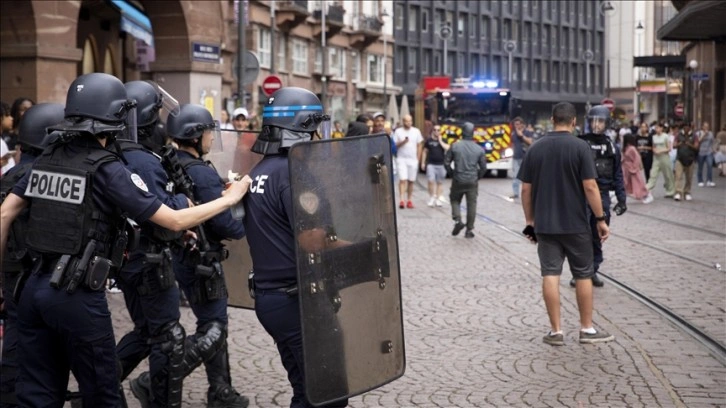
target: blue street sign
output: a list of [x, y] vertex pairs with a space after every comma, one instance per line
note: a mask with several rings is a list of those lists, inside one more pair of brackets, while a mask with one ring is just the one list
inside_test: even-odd
[[192, 42], [192, 59], [196, 61], [218, 63], [220, 62], [221, 53], [220, 52], [220, 46], [216, 45], [205, 44], [194, 42]]
[[691, 76], [691, 80], [698, 81], [702, 81], [709, 80], [709, 74], [705, 73], [692, 73]]

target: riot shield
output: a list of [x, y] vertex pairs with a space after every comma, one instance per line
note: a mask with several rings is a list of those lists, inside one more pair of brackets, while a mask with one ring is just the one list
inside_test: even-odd
[[[249, 132], [238, 132], [234, 130], [221, 129], [220, 136], [221, 143], [213, 143], [212, 150], [204, 157], [213, 163], [221, 178], [226, 181], [235, 176], [248, 174], [251, 168], [261, 160], [263, 156], [249, 150], [256, 140], [256, 134]], [[249, 309], [254, 309], [254, 299], [250, 296], [248, 288], [248, 273], [252, 268], [252, 262], [246, 237], [239, 240], [225, 241], [225, 245], [229, 252], [229, 256], [222, 264], [225, 273], [225, 277], [228, 293], [228, 305]]]
[[381, 386], [403, 375], [405, 364], [398, 248], [393, 189], [391, 147], [388, 136], [381, 134], [298, 143], [290, 148], [289, 163], [295, 234], [307, 399], [316, 406], [360, 394]]

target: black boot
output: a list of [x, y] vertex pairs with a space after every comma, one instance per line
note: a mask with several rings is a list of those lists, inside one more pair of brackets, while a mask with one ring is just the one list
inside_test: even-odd
[[592, 277], [592, 280], [593, 286], [598, 287], [603, 287], [604, 285], [604, 281], [601, 280], [597, 274], [596, 272]]
[[210, 359], [204, 363], [208, 379], [210, 386], [208, 390], [208, 408], [247, 408], [249, 404], [249, 399], [241, 395], [232, 387], [231, 382], [230, 368], [228, 358], [228, 349], [225, 341], [223, 348], [219, 351]]

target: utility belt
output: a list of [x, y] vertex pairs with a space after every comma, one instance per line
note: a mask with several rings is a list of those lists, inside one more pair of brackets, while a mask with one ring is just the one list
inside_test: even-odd
[[206, 251], [201, 251], [197, 249], [191, 250], [187, 247], [183, 252], [182, 264], [186, 266], [194, 268], [194, 273], [197, 278], [192, 286], [189, 302], [193, 304], [205, 304], [211, 301], [228, 298], [228, 293], [224, 277], [221, 263], [229, 257], [229, 251], [223, 247], [219, 249]]
[[298, 285], [296, 284], [289, 285], [284, 287], [268, 289], [257, 289], [254, 280], [254, 271], [250, 270], [248, 277], [248, 287], [251, 298], [254, 299], [257, 294], [276, 293], [274, 294], [285, 294], [289, 297], [297, 296], [298, 292]]

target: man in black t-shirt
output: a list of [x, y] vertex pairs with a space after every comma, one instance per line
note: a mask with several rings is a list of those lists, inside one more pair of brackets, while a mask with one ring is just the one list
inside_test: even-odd
[[597, 227], [601, 240], [606, 240], [609, 234], [596, 180], [597, 174], [589, 145], [584, 141], [571, 136], [577, 115], [574, 106], [566, 101], [554, 106], [552, 117], [554, 130], [541, 138], [531, 146], [524, 158], [518, 176], [523, 183], [521, 199], [527, 226], [525, 232], [530, 240], [537, 243], [543, 281], [543, 294], [552, 330], [542, 339], [545, 343], [556, 346], [565, 345], [560, 323], [559, 281], [565, 256], [568, 260], [572, 274], [577, 279], [576, 288], [581, 328], [579, 336], [579, 343], [597, 343], [611, 341], [615, 338], [607, 332], [595, 330], [592, 323], [593, 288], [591, 278], [593, 274], [593, 255], [592, 240], [587, 213], [588, 203], [597, 221]]
[[426, 172], [428, 183], [428, 189], [430, 197], [428, 204], [429, 208], [435, 205], [439, 207], [443, 205], [443, 198], [442, 194], [443, 182], [446, 177], [446, 170], [444, 166], [444, 162], [445, 152], [449, 149], [449, 145], [443, 141], [439, 125], [435, 125], [431, 133], [424, 143], [421, 162], [421, 170]]

